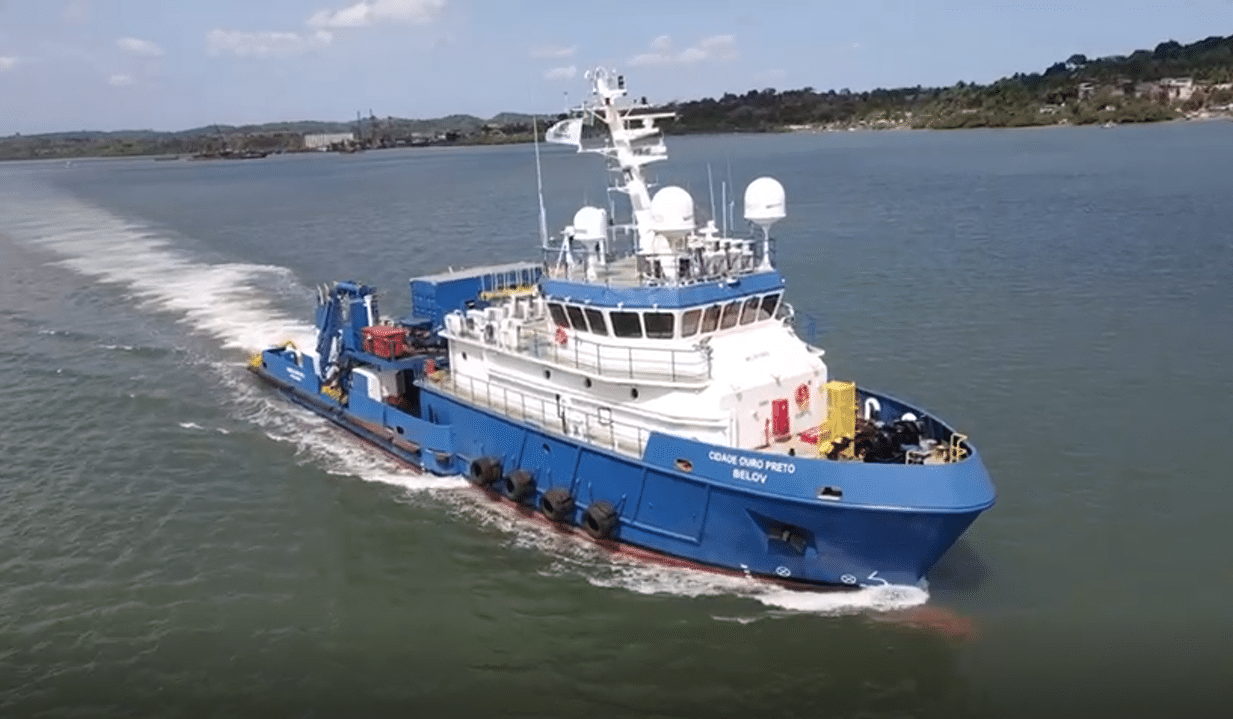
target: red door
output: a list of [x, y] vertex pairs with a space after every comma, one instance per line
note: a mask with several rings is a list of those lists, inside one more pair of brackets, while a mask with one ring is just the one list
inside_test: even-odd
[[787, 437], [790, 433], [789, 410], [789, 401], [786, 399], [776, 399], [772, 401], [772, 431], [776, 438]]

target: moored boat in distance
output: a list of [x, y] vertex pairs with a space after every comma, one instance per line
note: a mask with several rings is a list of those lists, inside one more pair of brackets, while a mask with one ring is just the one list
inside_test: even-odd
[[[810, 585], [864, 586], [917, 583], [996, 496], [976, 448], [940, 418], [896, 399], [829, 376], [823, 350], [797, 337], [783, 278], [774, 266], [772, 226], [785, 217], [785, 189], [771, 177], [755, 178], [744, 191], [744, 214], [754, 232], [740, 236], [694, 218], [694, 201], [685, 189], [668, 185], [651, 194], [641, 168], [668, 158], [658, 121], [672, 116], [626, 99], [625, 78], [603, 68], [587, 73], [593, 94], [574, 114], [546, 131], [544, 140], [603, 155], [631, 209], [629, 222], [614, 223], [604, 208], [583, 206], [560, 236], [548, 237], [541, 206], [541, 260], [455, 270], [411, 279], [411, 315], [396, 321], [380, 317], [373, 288], [358, 282], [337, 282], [319, 289], [316, 346], [278, 345], [253, 356], [249, 368], [292, 399], [424, 472], [465, 475], [497, 499], [524, 506], [601, 542], [721, 570]], [[584, 123], [606, 130], [604, 138], [583, 137]]]

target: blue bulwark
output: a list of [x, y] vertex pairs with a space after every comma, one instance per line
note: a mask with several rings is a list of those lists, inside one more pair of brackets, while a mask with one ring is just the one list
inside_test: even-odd
[[681, 308], [729, 301], [740, 297], [783, 289], [785, 281], [777, 271], [770, 271], [721, 281], [682, 286], [614, 287], [576, 282], [544, 279], [541, 285], [543, 294], [551, 299], [601, 306], [620, 306], [626, 308]]

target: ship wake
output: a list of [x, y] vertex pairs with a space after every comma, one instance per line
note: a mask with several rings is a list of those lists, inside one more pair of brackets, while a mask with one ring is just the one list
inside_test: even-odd
[[124, 286], [144, 309], [173, 313], [193, 329], [214, 336], [225, 348], [255, 351], [283, 338], [306, 343], [314, 341], [314, 327], [278, 311], [268, 297], [311, 296], [287, 268], [259, 264], [205, 262], [176, 247], [174, 237], [148, 226], [127, 220], [71, 197], [26, 196], [13, 198], [3, 206], [8, 232], [27, 243], [60, 255], [60, 265], [100, 282]]

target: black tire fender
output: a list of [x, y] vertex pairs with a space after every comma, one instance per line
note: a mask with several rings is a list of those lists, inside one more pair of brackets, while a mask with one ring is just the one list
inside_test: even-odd
[[501, 477], [502, 473], [502, 469], [500, 459], [495, 457], [488, 456], [478, 458], [472, 461], [470, 467], [470, 471], [471, 479], [481, 486], [488, 487]]
[[608, 539], [614, 534], [619, 524], [619, 516], [615, 508], [611, 503], [604, 500], [600, 500], [590, 504], [583, 513], [582, 525], [587, 534], [596, 539]]
[[558, 487], [547, 490], [541, 497], [539, 501], [539, 509], [547, 518], [555, 522], [564, 522], [571, 518], [575, 507], [575, 500], [566, 489]]
[[535, 488], [535, 479], [531, 473], [522, 469], [516, 469], [503, 478], [503, 490], [505, 495], [514, 502], [520, 504], [533, 495]]

